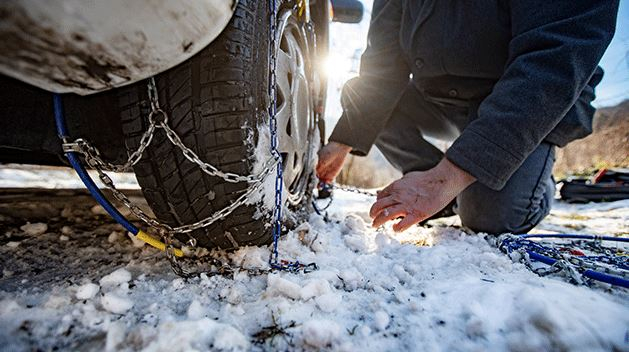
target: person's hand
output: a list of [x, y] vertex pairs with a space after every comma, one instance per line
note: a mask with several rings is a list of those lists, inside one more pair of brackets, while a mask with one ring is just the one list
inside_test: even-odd
[[370, 215], [373, 220], [372, 227], [378, 227], [391, 220], [399, 218], [404, 218], [392, 226], [395, 231], [403, 231], [437, 213], [447, 205], [460, 193], [471, 184], [475, 182], [475, 178], [449, 161], [445, 158], [435, 167], [427, 171], [417, 172], [410, 172], [378, 193], [377, 200], [370, 209]]
[[352, 148], [343, 144], [331, 141], [322, 148], [318, 153], [318, 163], [316, 167], [316, 172], [319, 179], [323, 182], [329, 183], [335, 178], [342, 169], [345, 158]]

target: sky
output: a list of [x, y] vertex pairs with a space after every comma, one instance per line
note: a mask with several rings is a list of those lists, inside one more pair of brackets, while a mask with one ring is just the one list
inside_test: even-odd
[[618, 16], [617, 27], [615, 35], [608, 49], [602, 58], [601, 65], [605, 71], [605, 75], [597, 90], [597, 98], [594, 104], [598, 107], [614, 105], [626, 99], [629, 99], [629, 0], [620, 0], [620, 8]]
[[[330, 57], [328, 61], [328, 73], [330, 77], [330, 86], [327, 115], [336, 120], [340, 114], [340, 105], [333, 99], [338, 99], [335, 90], [339, 89], [346, 80], [356, 75], [358, 67], [358, 60], [365, 45], [372, 0], [362, 0], [366, 9], [363, 21], [357, 25], [333, 23], [331, 27], [331, 44]], [[594, 103], [595, 107], [600, 107], [616, 105], [629, 97], [629, 0], [620, 0], [620, 6], [617, 23], [617, 29], [614, 37], [600, 64], [605, 71], [605, 75], [596, 92], [597, 98]]]

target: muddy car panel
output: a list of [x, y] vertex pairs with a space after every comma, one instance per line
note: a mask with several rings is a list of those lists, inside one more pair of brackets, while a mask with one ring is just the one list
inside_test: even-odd
[[119, 0], [100, 1], [96, 0], [5, 0], [0, 2], [0, 73], [7, 75], [51, 92], [86, 95], [136, 82], [168, 69], [186, 60], [205, 47], [220, 34], [233, 15], [236, 0], [139, 0], [135, 1]]

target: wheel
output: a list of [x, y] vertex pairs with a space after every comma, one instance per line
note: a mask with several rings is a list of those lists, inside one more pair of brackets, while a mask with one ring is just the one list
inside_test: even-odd
[[[263, 163], [271, 157], [268, 107], [269, 103], [268, 77], [269, 67], [269, 13], [267, 1], [239, 1], [233, 18], [220, 36], [206, 48], [189, 60], [155, 77], [162, 109], [169, 115], [168, 124], [200, 158], [226, 172], [248, 175], [259, 171]], [[277, 127], [279, 150], [283, 160], [285, 213], [294, 218], [297, 210], [308, 204], [316, 149], [320, 143], [313, 106], [316, 94], [310, 94], [313, 89], [321, 89], [311, 64], [314, 56], [311, 52], [314, 43], [309, 43], [306, 28], [299, 20], [295, 6], [285, 2], [278, 16], [277, 85]], [[158, 219], [174, 227], [197, 222], [226, 207], [247, 190], [248, 183], [231, 183], [206, 174], [195, 164], [187, 160], [179, 149], [170, 143], [162, 130], [157, 130], [154, 139], [142, 158], [133, 168], [147, 202]], [[201, 247], [231, 249], [241, 246], [266, 244], [271, 242], [271, 220], [274, 201], [274, 172], [270, 173], [260, 194], [225, 218], [207, 227], [190, 233]], [[121, 89], [118, 95], [126, 146], [129, 153], [137, 149], [141, 135], [147, 128], [150, 109], [145, 81]]]

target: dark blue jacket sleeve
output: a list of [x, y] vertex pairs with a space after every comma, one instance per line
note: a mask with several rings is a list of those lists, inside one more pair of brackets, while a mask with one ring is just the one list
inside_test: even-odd
[[514, 0], [510, 2], [512, 37], [509, 46], [509, 58], [503, 75], [494, 87], [493, 91], [480, 105], [476, 119], [472, 121], [446, 153], [448, 159], [477, 178], [480, 182], [493, 189], [500, 190], [528, 156], [558, 124], [575, 103], [591, 78], [614, 33], [619, 1], [605, 0]]
[[376, 0], [373, 5], [367, 47], [361, 58], [360, 76], [349, 81], [344, 85], [341, 100], [343, 114], [329, 139], [352, 147], [354, 154], [363, 155], [368, 153], [378, 134], [385, 126], [401, 94], [408, 84], [410, 72], [400, 45], [400, 31], [402, 12], [402, 0]]

